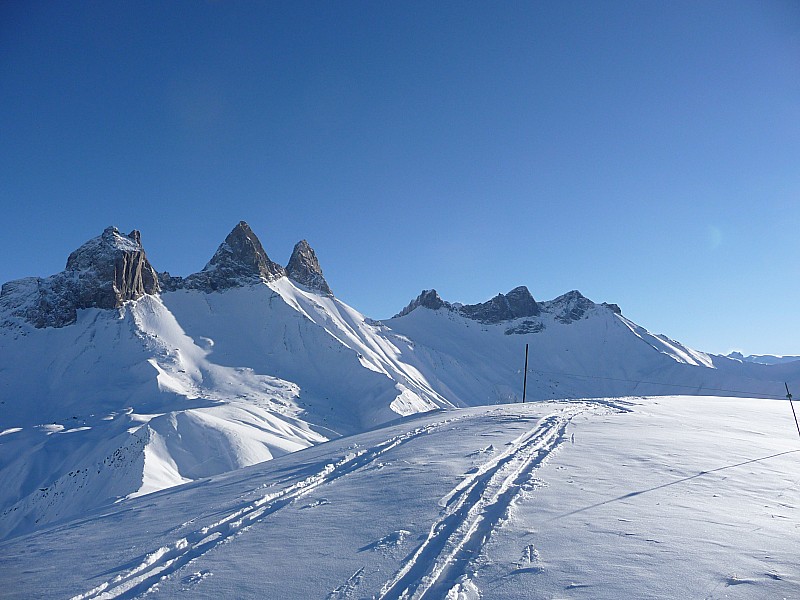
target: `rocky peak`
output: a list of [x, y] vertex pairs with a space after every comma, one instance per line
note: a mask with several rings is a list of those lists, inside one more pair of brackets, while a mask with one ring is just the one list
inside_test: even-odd
[[117, 254], [143, 252], [140, 239], [140, 234], [136, 229], [127, 235], [121, 234], [116, 227], [110, 226], [105, 229], [101, 235], [88, 241], [69, 255], [66, 265], [67, 271], [95, 268], [102, 268]]
[[30, 278], [5, 284], [0, 293], [0, 307], [5, 309], [12, 315], [23, 319], [38, 328], [49, 327], [62, 327], [76, 321], [78, 309], [91, 308], [111, 309], [120, 307], [125, 301], [137, 299], [146, 294], [153, 294], [160, 291], [157, 275], [147, 258], [142, 246], [139, 232], [135, 230], [127, 235], [122, 234], [114, 227], [107, 227], [101, 235], [88, 241], [69, 255], [65, 270], [48, 278]]
[[433, 289], [429, 290], [423, 290], [419, 296], [408, 305], [400, 312], [394, 318], [405, 316], [417, 308], [422, 307], [434, 310], [439, 309], [443, 307], [452, 308], [451, 304], [442, 300], [436, 290]]
[[287, 276], [294, 281], [308, 287], [332, 296], [333, 294], [324, 277], [315, 253], [306, 240], [300, 240], [295, 246], [285, 271]]
[[519, 286], [510, 291], [505, 295], [506, 301], [512, 314], [516, 316], [512, 318], [535, 316], [540, 313], [540, 308], [526, 286]]
[[241, 221], [228, 235], [203, 270], [185, 278], [172, 277], [165, 273], [160, 274], [161, 281], [165, 284], [166, 289], [171, 290], [180, 288], [199, 289], [207, 291], [214, 291], [246, 286], [263, 281], [272, 281], [285, 275], [284, 268], [269, 259], [260, 241], [246, 222]]
[[540, 315], [540, 308], [526, 287], [520, 286], [505, 294], [499, 294], [487, 302], [471, 305], [464, 305], [459, 309], [462, 314], [468, 318], [489, 324], [520, 318]]
[[584, 296], [578, 290], [572, 290], [547, 303], [546, 304], [546, 310], [554, 314], [556, 320], [564, 324], [568, 324], [582, 319], [589, 310], [595, 308], [596, 304]]

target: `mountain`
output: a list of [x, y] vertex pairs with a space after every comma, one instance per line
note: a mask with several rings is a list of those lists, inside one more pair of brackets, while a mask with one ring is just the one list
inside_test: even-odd
[[767, 365], [772, 365], [788, 363], [800, 361], [800, 356], [786, 356], [764, 355], [751, 355], [745, 356], [739, 352], [733, 352], [725, 356], [731, 359], [743, 362], [753, 363]]
[[530, 345], [527, 397], [536, 400], [554, 398], [613, 397], [635, 395], [665, 395], [680, 393], [712, 395], [722, 393], [737, 396], [783, 396], [783, 380], [798, 382], [800, 365], [790, 364], [767, 367], [696, 351], [662, 335], [655, 335], [626, 318], [616, 304], [596, 303], [574, 290], [550, 301], [536, 302], [525, 287], [518, 287], [485, 303], [474, 305], [461, 305], [443, 300], [435, 290], [425, 290], [395, 317], [383, 322], [383, 334], [404, 348], [408, 361], [423, 374], [432, 387], [448, 398], [457, 398], [462, 405], [474, 405], [520, 401], [522, 394], [521, 386], [525, 343]]
[[47, 278], [31, 278], [4, 284], [0, 297], [0, 477], [0, 538], [18, 536], [101, 506], [259, 463], [336, 438], [356, 434], [421, 412], [520, 401], [525, 344], [530, 346], [527, 398], [534, 400], [641, 395], [691, 394], [782, 397], [782, 380], [800, 389], [800, 366], [796, 363], [768, 366], [702, 353], [650, 332], [626, 318], [615, 304], [595, 303], [574, 290], [551, 301], [536, 301], [524, 285], [479, 304], [464, 305], [444, 300], [433, 290], [425, 291], [392, 319], [374, 322], [335, 297], [325, 279], [316, 254], [307, 241], [298, 242], [286, 267], [273, 262], [248, 224], [239, 222], [200, 272], [183, 277], [157, 272], [146, 257], [138, 231], [125, 236], [112, 227], [71, 254], [64, 271]]
[[276, 280], [286, 275], [284, 268], [269, 259], [260, 241], [246, 222], [241, 221], [231, 232], [202, 270], [185, 278], [171, 276], [166, 271], [159, 276], [165, 291], [174, 291], [178, 289], [195, 289], [207, 292], [219, 291], [261, 283], [265, 283]]
[[4, 284], [0, 293], [0, 323], [6, 327], [13, 326], [17, 320], [25, 321], [37, 328], [62, 327], [76, 322], [78, 310], [92, 308], [113, 309], [122, 307], [126, 301], [139, 299], [146, 294], [154, 294], [160, 291], [157, 275], [147, 259], [140, 240], [140, 233], [135, 230], [126, 236], [113, 227], [109, 227], [99, 236], [87, 242], [70, 254], [64, 271], [48, 278], [28, 278]]
[[[359, 313], [331, 295], [293, 281], [265, 253], [260, 242], [244, 222], [236, 226], [201, 272], [180, 279], [161, 272], [156, 280], [137, 236], [124, 236], [112, 227], [71, 255], [64, 272], [45, 278], [6, 283], [0, 295], [0, 391], [0, 478], [7, 483], [0, 490], [0, 536], [17, 535], [91, 508], [249, 465], [413, 413], [451, 405], [399, 357], [400, 352]], [[306, 242], [298, 252], [314, 256]], [[325, 283], [320, 270], [316, 288]]]

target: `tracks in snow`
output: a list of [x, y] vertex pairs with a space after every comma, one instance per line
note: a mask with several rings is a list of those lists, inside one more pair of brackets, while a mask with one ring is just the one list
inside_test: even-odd
[[537, 467], [561, 441], [568, 422], [585, 407], [572, 406], [558, 413], [552, 414], [541, 419], [534, 428], [515, 439], [505, 451], [482, 465], [477, 471], [464, 479], [442, 501], [445, 505], [444, 511], [431, 527], [428, 536], [393, 578], [384, 585], [377, 597], [381, 600], [435, 598], [450, 598], [449, 592], [459, 586], [470, 586], [468, 569], [473, 560], [477, 558], [488, 537], [506, 515], [512, 503]]
[[[456, 588], [474, 589], [469, 577], [471, 567], [491, 533], [507, 515], [510, 507], [536, 468], [562, 440], [567, 425], [574, 416], [586, 409], [587, 404], [573, 404], [540, 419], [534, 427], [511, 442], [503, 452], [489, 460], [463, 479], [441, 502], [444, 506], [442, 513], [432, 526], [425, 540], [390, 581], [383, 585], [377, 599], [443, 598]], [[430, 424], [387, 439], [371, 447], [352, 451], [337, 462], [328, 464], [321, 470], [277, 492], [265, 495], [231, 512], [213, 524], [201, 528], [143, 557], [136, 566], [82, 594], [75, 596], [71, 600], [108, 599], [130, 599], [145, 593], [166, 577], [284, 507], [324, 485], [366, 467], [391, 450], [458, 420], [458, 416]], [[363, 570], [351, 577], [346, 586], [333, 592], [346, 595], [362, 580]]]
[[351, 452], [339, 461], [326, 465], [324, 469], [278, 492], [267, 494], [249, 503], [212, 524], [193, 531], [184, 537], [145, 556], [137, 566], [86, 592], [73, 597], [72, 600], [107, 599], [119, 599], [132, 598], [144, 593], [164, 578], [273, 513], [324, 484], [329, 483], [373, 463], [377, 458], [399, 446], [457, 420], [453, 418], [420, 427], [390, 438], [372, 447]]

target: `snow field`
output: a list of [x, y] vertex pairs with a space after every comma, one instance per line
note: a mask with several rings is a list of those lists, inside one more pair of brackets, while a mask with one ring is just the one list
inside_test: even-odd
[[539, 403], [463, 409], [418, 416], [378, 430], [329, 442], [252, 467], [124, 502], [81, 519], [0, 544], [4, 558], [0, 581], [13, 598], [40, 596], [91, 598], [173, 597], [188, 593], [194, 598], [623, 598], [792, 598], [800, 595], [795, 559], [800, 537], [797, 515], [800, 508], [800, 446], [786, 402], [708, 397], [664, 397]]

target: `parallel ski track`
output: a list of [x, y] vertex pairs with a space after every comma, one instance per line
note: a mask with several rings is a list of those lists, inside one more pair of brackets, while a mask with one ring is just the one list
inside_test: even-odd
[[265, 495], [226, 516], [217, 522], [194, 531], [167, 546], [162, 547], [144, 557], [139, 565], [84, 593], [75, 596], [70, 600], [109, 599], [129, 599], [143, 594], [159, 582], [193, 560], [199, 557], [299, 498], [308, 494], [320, 486], [334, 481], [369, 465], [382, 455], [414, 439], [427, 434], [459, 419], [452, 418], [423, 426], [390, 438], [372, 447], [351, 452], [338, 462], [329, 464], [322, 470], [278, 492]]
[[483, 546], [492, 532], [507, 515], [514, 499], [520, 494], [522, 486], [530, 480], [532, 473], [562, 440], [568, 422], [585, 407], [574, 406], [542, 418], [536, 426], [513, 441], [505, 451], [482, 465], [477, 472], [465, 478], [443, 500], [446, 509], [432, 525], [427, 537], [394, 577], [384, 585], [376, 598], [382, 600], [435, 598], [449, 597], [448, 592], [464, 576], [470, 577], [468, 571], [473, 560], [478, 557]]

